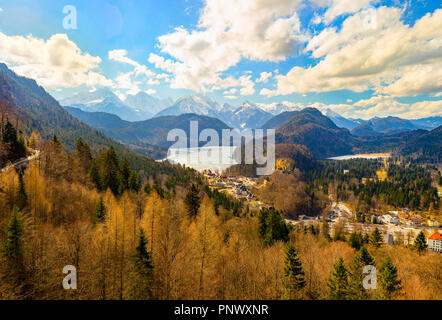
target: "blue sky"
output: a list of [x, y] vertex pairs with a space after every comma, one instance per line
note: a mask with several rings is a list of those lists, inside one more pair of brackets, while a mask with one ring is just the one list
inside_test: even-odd
[[[440, 1], [320, 0], [265, 0], [147, 1], [8, 1], [0, 0], [0, 59], [19, 74], [34, 78], [58, 99], [78, 92], [108, 86], [121, 97], [143, 91], [160, 98], [171, 97], [175, 99], [183, 95], [199, 93], [207, 95], [221, 103], [239, 104], [246, 100], [265, 106], [282, 101], [293, 109], [312, 105], [322, 109], [330, 108], [346, 116], [368, 118], [374, 116], [398, 115], [407, 118], [440, 115], [442, 111], [442, 29], [441, 25], [442, 11]], [[75, 7], [77, 29], [65, 29], [62, 24], [73, 12], [63, 13], [63, 8], [69, 4]]]

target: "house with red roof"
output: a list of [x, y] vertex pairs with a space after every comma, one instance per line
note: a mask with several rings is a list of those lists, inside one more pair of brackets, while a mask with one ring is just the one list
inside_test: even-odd
[[436, 232], [429, 237], [428, 238], [428, 249], [433, 251], [441, 253], [442, 251], [442, 236], [440, 233]]

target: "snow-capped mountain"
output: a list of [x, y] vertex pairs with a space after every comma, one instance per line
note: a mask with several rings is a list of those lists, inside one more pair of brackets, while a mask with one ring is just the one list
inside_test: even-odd
[[410, 120], [413, 124], [423, 129], [431, 130], [436, 128], [442, 125], [442, 116], [435, 116], [433, 117], [424, 118], [420, 119], [416, 119]]
[[361, 123], [342, 117], [341, 115], [334, 111], [330, 109], [325, 109], [322, 113], [333, 121], [336, 125], [337, 126], [341, 128], [346, 128], [350, 130], [358, 126]]
[[162, 99], [158, 99], [141, 91], [135, 95], [129, 95], [126, 97], [125, 104], [126, 104], [134, 109], [145, 113], [146, 114], [150, 114], [152, 117], [159, 112], [169, 107], [173, 104], [173, 100], [170, 98]]
[[74, 107], [84, 111], [93, 112], [102, 112], [114, 114], [120, 117], [121, 119], [129, 121], [135, 121], [144, 120], [152, 117], [152, 114], [149, 113], [142, 110], [137, 110], [130, 107], [118, 98], [111, 90], [105, 88], [90, 92], [80, 92], [71, 97], [60, 100], [60, 105]]
[[298, 111], [304, 108], [305, 108], [305, 106], [301, 104], [296, 104], [291, 102], [285, 101], [281, 102], [277, 102], [269, 104], [257, 104], [258, 107], [267, 112], [272, 114], [273, 115], [277, 115], [283, 112], [292, 111]]
[[171, 106], [167, 108], [156, 114], [156, 117], [160, 116], [173, 115], [177, 115], [191, 113], [208, 116], [217, 117], [220, 107], [218, 103], [208, 97], [199, 95], [195, 95], [193, 96], [186, 96], [179, 99]]
[[247, 101], [242, 104], [234, 109], [226, 108], [220, 112], [219, 117], [225, 122], [232, 127], [240, 129], [249, 128], [253, 129], [255, 128], [259, 128], [273, 116], [272, 114], [265, 111], [260, 108], [256, 105]]

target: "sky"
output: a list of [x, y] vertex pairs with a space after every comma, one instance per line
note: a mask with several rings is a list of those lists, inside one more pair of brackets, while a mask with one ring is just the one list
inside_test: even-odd
[[93, 91], [107, 86], [124, 100], [126, 96], [143, 91], [157, 98], [174, 98], [196, 94], [206, 95], [219, 102], [235, 105], [248, 101], [262, 106], [282, 102], [295, 108], [311, 106], [324, 110], [328, 108], [344, 116], [364, 119], [391, 115], [409, 119], [442, 115], [442, 6], [440, 0], [389, 1], [367, 0], [181, 0], [107, 1], [0, 0], [0, 61], [5, 63], [18, 74], [34, 79], [55, 97], [60, 99], [81, 91]]

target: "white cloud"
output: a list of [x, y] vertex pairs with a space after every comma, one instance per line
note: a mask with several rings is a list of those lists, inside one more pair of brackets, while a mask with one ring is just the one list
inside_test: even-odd
[[89, 86], [100, 85], [111, 85], [112, 81], [106, 78], [99, 73], [99, 67], [101, 62], [101, 58], [82, 52], [76, 44], [68, 38], [67, 34], [55, 34], [46, 40], [29, 35], [25, 37], [23, 36], [9, 36], [0, 32], [0, 61], [7, 63], [17, 74], [31, 78], [36, 79], [39, 84], [47, 88], [55, 89], [62, 87], [77, 87], [83, 85]]
[[310, 0], [314, 3], [321, 7], [327, 7], [327, 9], [323, 16], [324, 17], [316, 16], [315, 15], [313, 23], [318, 24], [322, 22], [327, 24], [333, 21], [337, 17], [346, 14], [350, 14], [355, 13], [368, 6], [375, 3], [379, 2], [379, 0]]
[[[115, 80], [114, 84], [114, 88], [117, 88], [127, 90], [127, 94], [133, 95], [138, 93], [138, 92], [142, 91], [140, 87], [144, 84], [151, 85], [159, 85], [160, 83], [159, 79], [166, 79], [168, 75], [166, 74], [157, 75], [156, 73], [147, 68], [147, 66], [141, 64], [134, 60], [127, 57], [128, 53], [127, 50], [121, 49], [116, 49], [108, 52], [108, 57], [110, 60], [130, 65], [134, 67], [132, 71], [124, 73], [120, 73]], [[156, 93], [156, 90], [152, 89], [148, 89], [149, 92]]]
[[306, 68], [295, 66], [285, 75], [277, 75], [277, 90], [262, 90], [261, 94], [269, 96], [299, 92], [317, 92], [347, 89], [359, 92], [364, 90], [373, 89], [379, 93], [389, 94], [393, 96], [408, 96], [425, 93], [440, 92], [442, 88], [442, 57], [440, 53], [442, 49], [442, 9], [438, 9], [432, 14], [428, 14], [417, 21], [413, 27], [405, 26], [401, 20], [401, 9], [381, 7], [376, 10], [376, 28], [363, 28], [364, 17], [361, 12], [346, 19], [339, 31], [335, 28], [327, 28], [310, 40], [306, 48], [306, 52], [311, 52], [312, 57], [322, 59], [315, 66]]
[[375, 117], [397, 116], [406, 119], [413, 119], [434, 116], [438, 116], [442, 115], [442, 100], [436, 101], [423, 101], [410, 104], [406, 103], [402, 103], [388, 96], [382, 95], [378, 95], [367, 99], [360, 100], [352, 104], [333, 104], [329, 105], [321, 103], [314, 103], [306, 106], [314, 107], [322, 111], [324, 111], [329, 108], [345, 117], [353, 117], [365, 119], [369, 119]]
[[[171, 56], [174, 60], [151, 54], [149, 61], [157, 67], [174, 74], [171, 85], [174, 88], [184, 88], [199, 91], [211, 91], [222, 79], [222, 73], [238, 63], [243, 58], [258, 61], [271, 61], [278, 62], [295, 53], [295, 47], [298, 41], [303, 38], [300, 31], [300, 24], [296, 9], [302, 0], [273, 1], [261, 0], [206, 0], [196, 30], [188, 30], [182, 27], [177, 28], [171, 33], [159, 37], [159, 46], [163, 52]], [[241, 91], [245, 94], [249, 94], [253, 91], [249, 86]]]
[[260, 78], [257, 79], [256, 82], [261, 83], [267, 83], [270, 78], [272, 77], [272, 73], [270, 72], [263, 72], [260, 74]]
[[3, 8], [0, 7], [0, 13], [3, 12]]
[[238, 90], [235, 88], [231, 88], [230, 90], [224, 91], [224, 93], [222, 94], [227, 95], [231, 95], [236, 94]]
[[238, 97], [233, 95], [225, 95], [224, 98], [232, 100], [238, 99]]

